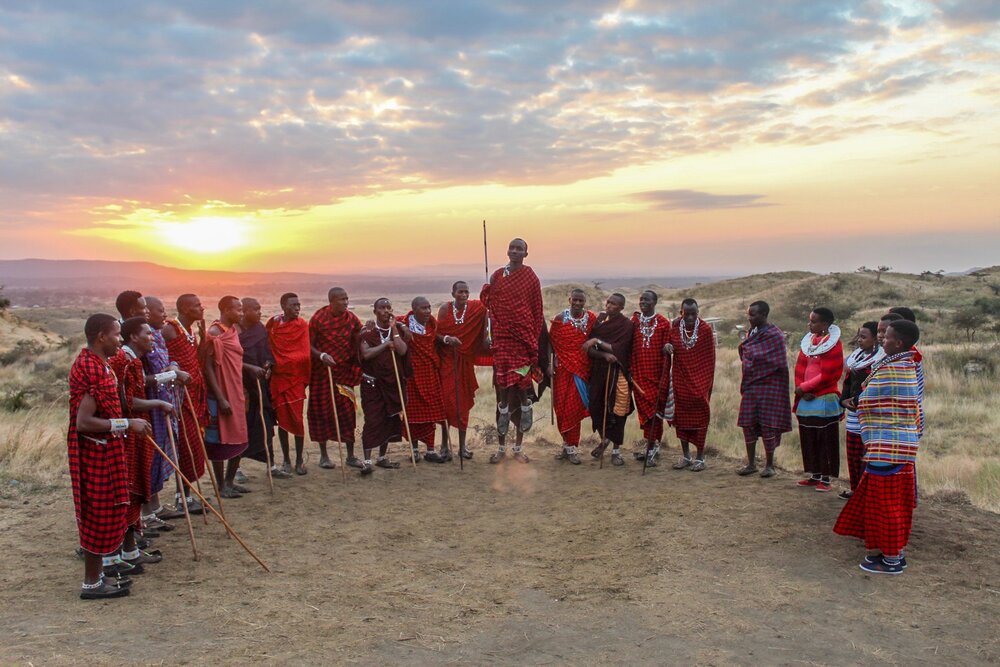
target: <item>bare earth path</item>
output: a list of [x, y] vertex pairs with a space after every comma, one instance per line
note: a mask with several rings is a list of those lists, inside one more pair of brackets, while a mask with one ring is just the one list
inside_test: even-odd
[[460, 475], [458, 466], [421, 464], [419, 470], [381, 471], [366, 480], [310, 466], [307, 477], [277, 482], [274, 497], [268, 495], [261, 465], [250, 464], [254, 494], [227, 503], [227, 513], [238, 531], [274, 569], [267, 576], [215, 523], [194, 526], [204, 557], [194, 564], [183, 526], [156, 542], [168, 558], [136, 581], [130, 599], [88, 604], [76, 598], [82, 566], [72, 555], [76, 535], [68, 489], [0, 503], [0, 627], [0, 664], [477, 664], [830, 664], [970, 665], [1000, 662], [1000, 516], [929, 500], [918, 508], [906, 575], [870, 578], [857, 568], [864, 550], [829, 530], [843, 502], [832, 495], [796, 489], [789, 473], [772, 480], [736, 478], [732, 461], [710, 460], [711, 469], [699, 474], [659, 467], [641, 478], [641, 466], [630, 461], [624, 470], [589, 462], [577, 467], [551, 461], [552, 448], [532, 447], [533, 464], [488, 465], [482, 450]]

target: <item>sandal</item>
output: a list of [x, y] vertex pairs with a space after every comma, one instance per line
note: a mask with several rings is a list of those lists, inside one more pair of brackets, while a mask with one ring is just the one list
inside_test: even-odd
[[623, 458], [620, 453], [618, 454], [612, 453], [611, 460], [612, 464], [616, 466], [624, 466], [625, 464]]
[[503, 460], [506, 456], [505, 450], [499, 450], [491, 455], [489, 461], [492, 464], [496, 464]]
[[517, 462], [526, 464], [530, 462], [529, 457], [521, 451], [516, 451], [518, 452], [513, 452], [512, 457]]
[[109, 582], [106, 578], [102, 578], [98, 587], [88, 588], [81, 587], [80, 598], [84, 600], [103, 599], [115, 598], [128, 596], [130, 592], [129, 586], [119, 586]]
[[328, 458], [320, 458], [319, 464], [318, 464], [321, 469], [335, 469], [336, 465]]
[[760, 474], [760, 478], [770, 478], [776, 476], [776, 471], [774, 467], [764, 467]]
[[140, 550], [140, 554], [137, 558], [129, 560], [124, 558], [125, 562], [133, 566], [148, 564], [155, 564], [160, 562], [164, 559], [157, 549], [157, 553], [146, 552]]
[[700, 459], [696, 459], [690, 466], [690, 471], [695, 472], [699, 472], [705, 470], [707, 466], [704, 460]]
[[346, 460], [345, 464], [350, 467], [360, 469], [364, 468], [364, 462], [355, 456], [349, 456]]
[[162, 506], [154, 513], [158, 519], [163, 520], [179, 519], [185, 516], [182, 507], [176, 507]]
[[735, 473], [740, 476], [748, 476], [758, 472], [758, 468], [753, 464], [747, 464], [740, 468]]
[[229, 487], [225, 487], [220, 490], [219, 494], [222, 498], [229, 499], [234, 499], [241, 498], [242, 494], [238, 493], [234, 488]]
[[360, 469], [360, 475], [364, 476], [369, 475], [373, 472], [373, 466], [366, 462], [361, 462]]
[[460, 449], [460, 456], [465, 459], [468, 460], [473, 458], [474, 453], [466, 448], [462, 448], [464, 449]]
[[603, 442], [593, 449], [591, 453], [592, 458], [598, 459], [601, 458], [606, 448], [608, 443], [607, 441], [603, 441]]
[[376, 461], [374, 465], [386, 469], [396, 469], [400, 468], [400, 463], [392, 461], [387, 458], [383, 458]]
[[692, 459], [687, 457], [681, 457], [672, 467], [676, 470], [681, 470], [690, 467], [692, 464]]
[[307, 474], [307, 471], [304, 463], [297, 463], [295, 467], [295, 473], [300, 476], [303, 476]]
[[231, 488], [238, 493], [243, 494], [248, 494], [252, 492], [252, 490], [238, 484], [234, 484]]
[[450, 454], [448, 459], [446, 459], [441, 455], [434, 451], [428, 451], [424, 456], [424, 460], [434, 463], [444, 463], [450, 460]]

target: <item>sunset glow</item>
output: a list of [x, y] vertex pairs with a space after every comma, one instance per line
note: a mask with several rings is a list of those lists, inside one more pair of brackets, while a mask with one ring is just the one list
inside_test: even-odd
[[212, 9], [158, 2], [90, 8], [0, 9], [0, 257], [135, 259], [193, 268], [362, 272], [409, 271], [459, 273], [480, 269], [483, 218], [489, 221], [491, 262], [498, 264], [510, 236], [529, 238], [531, 262], [544, 276], [727, 273], [791, 269], [840, 270], [886, 261], [900, 270], [959, 270], [1000, 261], [1000, 4], [965, 1], [779, 3], [764, 9], [753, 3], [401, 3], [389, 1], [351, 8], [212, 3]]

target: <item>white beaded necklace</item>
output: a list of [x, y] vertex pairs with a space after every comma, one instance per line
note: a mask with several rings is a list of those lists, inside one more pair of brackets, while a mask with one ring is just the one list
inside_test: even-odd
[[426, 329], [425, 325], [420, 324], [416, 319], [415, 315], [411, 314], [408, 319], [408, 325], [411, 331], [416, 334], [422, 335], [426, 334]]
[[375, 321], [375, 327], [379, 334], [380, 340], [380, 344], [383, 344], [390, 339], [391, 335], [392, 325], [390, 322], [390, 326], [383, 330]]
[[567, 308], [563, 313], [563, 322], [570, 324], [585, 334], [586, 332], [587, 325], [589, 321], [589, 314], [586, 310], [580, 318], [574, 318], [571, 314], [571, 310]]
[[649, 348], [651, 339], [655, 332], [658, 325], [655, 312], [647, 317], [639, 312], [639, 329], [643, 339], [643, 348]]
[[687, 349], [692, 349], [697, 344], [698, 338], [698, 332], [701, 322], [700, 318], [696, 318], [691, 334], [687, 333], [684, 319], [680, 319], [680, 335], [683, 346]]
[[460, 317], [455, 303], [453, 300], [452, 305], [453, 317], [455, 325], [460, 325], [464, 324], [466, 314], [467, 312], [468, 306], [467, 302], [464, 306]]

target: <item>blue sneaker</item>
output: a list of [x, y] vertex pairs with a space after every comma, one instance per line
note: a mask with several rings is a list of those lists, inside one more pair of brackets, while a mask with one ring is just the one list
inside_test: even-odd
[[[865, 563], [870, 563], [881, 562], [883, 558], [882, 554], [875, 554], [871, 555], [867, 555], [864, 560]], [[907, 564], [905, 556], [900, 557], [900, 564], [904, 570], [907, 568]]]
[[904, 569], [902, 563], [890, 564], [880, 557], [877, 561], [871, 562], [867, 558], [858, 566], [863, 570], [869, 573], [878, 574], [898, 575], [903, 573]]

